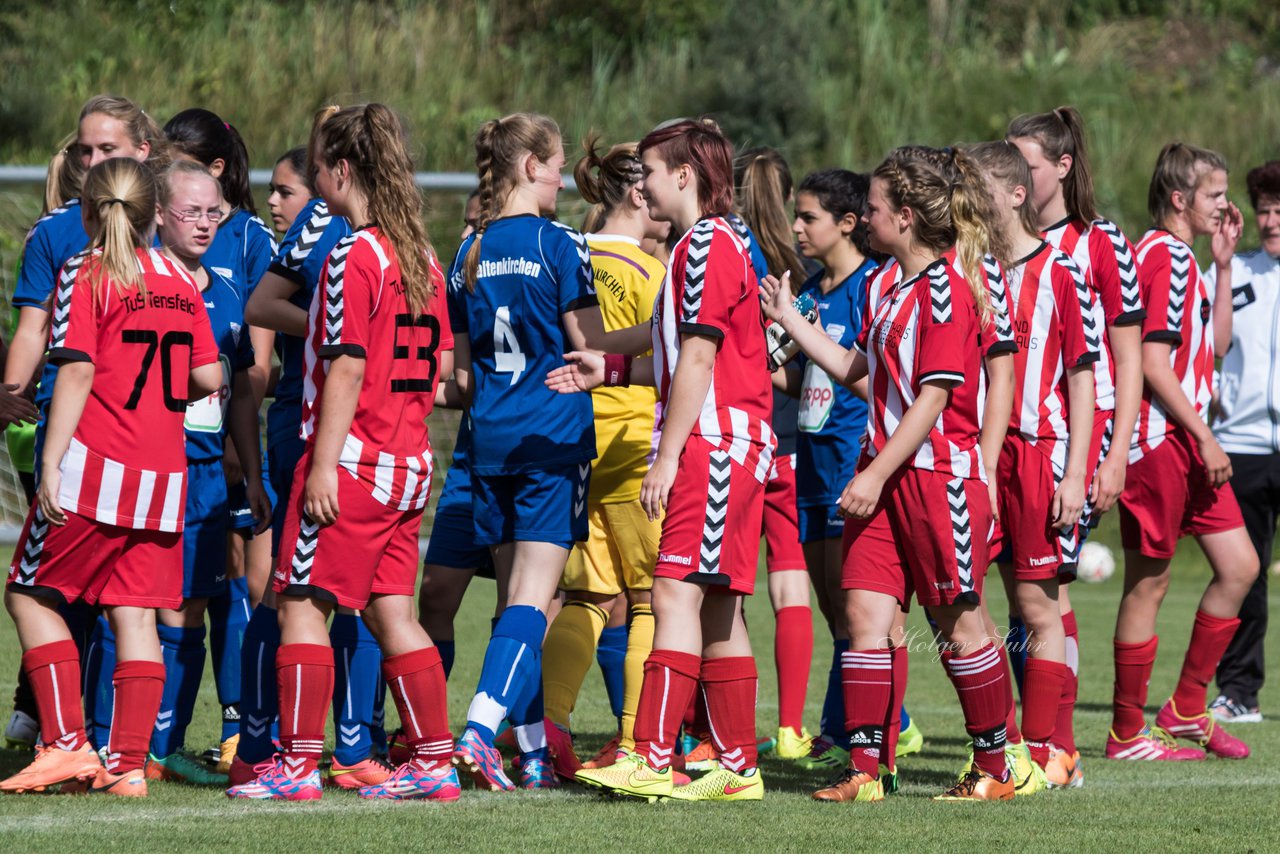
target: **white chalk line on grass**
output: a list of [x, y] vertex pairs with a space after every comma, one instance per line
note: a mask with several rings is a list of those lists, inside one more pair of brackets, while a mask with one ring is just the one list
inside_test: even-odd
[[[397, 804], [393, 802], [355, 803], [342, 800], [324, 801], [318, 804], [269, 802], [256, 804], [226, 804], [220, 807], [163, 807], [132, 809], [126, 812], [98, 812], [89, 817], [83, 813], [60, 815], [43, 812], [38, 815], [0, 818], [0, 831], [35, 833], [61, 832], [72, 826], [92, 832], [85, 822], [91, 819], [94, 828], [105, 822], [117, 825], [145, 824], [155, 828], [164, 827], [159, 823], [185, 819], [198, 820], [236, 818], [287, 813], [300, 817], [383, 812], [393, 809], [465, 810], [468, 805], [492, 806], [500, 798], [487, 792], [465, 798], [461, 805], [418, 803]], [[1089, 780], [1085, 791], [1096, 789], [1124, 789], [1148, 791], [1154, 789], [1221, 788], [1223, 781], [1189, 777], [1165, 780], [1127, 781]], [[1231, 781], [1235, 787], [1275, 787], [1280, 784], [1280, 776], [1269, 775], [1255, 778], [1244, 777]], [[1055, 793], [1047, 792], [1037, 797], [1067, 801], [1073, 797], [1071, 792]], [[517, 807], [516, 800], [527, 806], [527, 799], [503, 797]], [[566, 801], [580, 800], [569, 795]], [[918, 800], [910, 796], [902, 800]]]

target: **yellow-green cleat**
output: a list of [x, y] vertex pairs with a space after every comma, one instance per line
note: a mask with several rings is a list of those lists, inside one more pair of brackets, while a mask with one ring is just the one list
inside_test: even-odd
[[920, 752], [924, 743], [924, 735], [913, 718], [908, 727], [900, 732], [895, 752], [895, 759]]
[[674, 787], [670, 793], [671, 799], [687, 801], [758, 801], [763, 799], [764, 787], [762, 776], [759, 769], [752, 769], [748, 775], [740, 775], [728, 769], [721, 767], [684, 786]]
[[575, 778], [580, 784], [606, 793], [645, 799], [652, 802], [661, 798], [672, 797], [673, 775], [669, 767], [659, 771], [651, 768], [646, 760], [634, 753], [625, 756], [611, 766], [593, 769], [582, 769], [576, 773]]
[[774, 747], [774, 753], [779, 759], [796, 760], [807, 757], [812, 747], [813, 737], [803, 726], [798, 733], [793, 727], [782, 727], [778, 731]]

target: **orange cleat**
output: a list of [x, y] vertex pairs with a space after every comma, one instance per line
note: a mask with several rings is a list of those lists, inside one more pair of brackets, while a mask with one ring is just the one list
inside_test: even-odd
[[1047, 783], [1050, 788], [1080, 788], [1083, 784], [1083, 773], [1077, 762], [1078, 753], [1072, 754], [1051, 745], [1049, 759], [1044, 768]]
[[1006, 773], [1005, 780], [1000, 780], [982, 771], [974, 765], [958, 782], [945, 792], [934, 797], [934, 801], [996, 801], [1011, 800], [1015, 794], [1015, 785], [1012, 773]]
[[582, 763], [582, 767], [590, 769], [607, 767], [615, 763], [620, 758], [620, 734], [615, 736], [593, 756]]
[[324, 778], [324, 784], [330, 787], [352, 790], [357, 790], [365, 786], [375, 786], [387, 781], [395, 770], [387, 761], [377, 756], [371, 756], [351, 766], [344, 766], [335, 758]]
[[104, 767], [100, 766], [92, 777], [84, 778], [88, 785], [88, 791], [92, 794], [100, 793], [124, 797], [146, 797], [148, 793], [147, 780], [142, 769], [135, 769], [118, 774], [111, 773]]
[[37, 748], [35, 759], [19, 772], [0, 782], [0, 792], [17, 794], [29, 792], [43, 792], [51, 787], [71, 783], [85, 777], [92, 777], [101, 767], [99, 756], [86, 742], [79, 749], [71, 751], [53, 747]]

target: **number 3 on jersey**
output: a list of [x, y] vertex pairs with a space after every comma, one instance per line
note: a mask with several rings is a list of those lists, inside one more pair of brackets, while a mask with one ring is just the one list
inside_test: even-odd
[[511, 323], [509, 306], [499, 306], [495, 312], [494, 333], [495, 361], [495, 371], [501, 373], [512, 373], [511, 385], [515, 385], [526, 366], [526, 356], [522, 351]]

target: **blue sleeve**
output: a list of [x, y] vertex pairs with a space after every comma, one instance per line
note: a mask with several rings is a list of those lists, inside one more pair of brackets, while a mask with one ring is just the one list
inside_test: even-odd
[[750, 242], [750, 251], [752, 266], [756, 275], [758, 280], [762, 282], [770, 274], [767, 260], [757, 240], [753, 236]]
[[[589, 249], [585, 239], [578, 231], [561, 223], [553, 222], [555, 228], [543, 231], [544, 257], [553, 267], [553, 274], [556, 278], [558, 312], [563, 313], [598, 304], [594, 283]], [[545, 243], [551, 244], [548, 252]]]
[[254, 353], [249, 332], [249, 328], [246, 324], [242, 328], [232, 362], [233, 371], [237, 372], [251, 368], [254, 364]]
[[45, 220], [34, 227], [22, 254], [18, 279], [11, 304], [16, 308], [31, 306], [44, 309], [47, 301], [53, 291], [60, 266], [54, 256], [54, 251], [50, 242], [50, 230], [47, 226], [49, 220]]
[[450, 325], [455, 335], [462, 334], [469, 334], [466, 319], [463, 290], [465, 286], [463, 269], [466, 255], [473, 241], [474, 237], [468, 237], [460, 247], [449, 270], [446, 288], [446, 300]]
[[277, 255], [278, 249], [273, 236], [264, 223], [258, 217], [253, 217], [248, 221], [245, 239], [244, 265], [246, 294], [251, 295], [262, 277], [267, 272]]
[[[294, 252], [303, 229], [307, 226], [319, 201], [313, 199], [296, 217], [278, 246], [274, 257], [269, 266], [270, 271], [292, 281], [300, 287], [305, 287], [304, 277], [301, 270], [301, 262], [297, 257], [299, 253]], [[301, 256], [305, 258], [305, 253]]]

